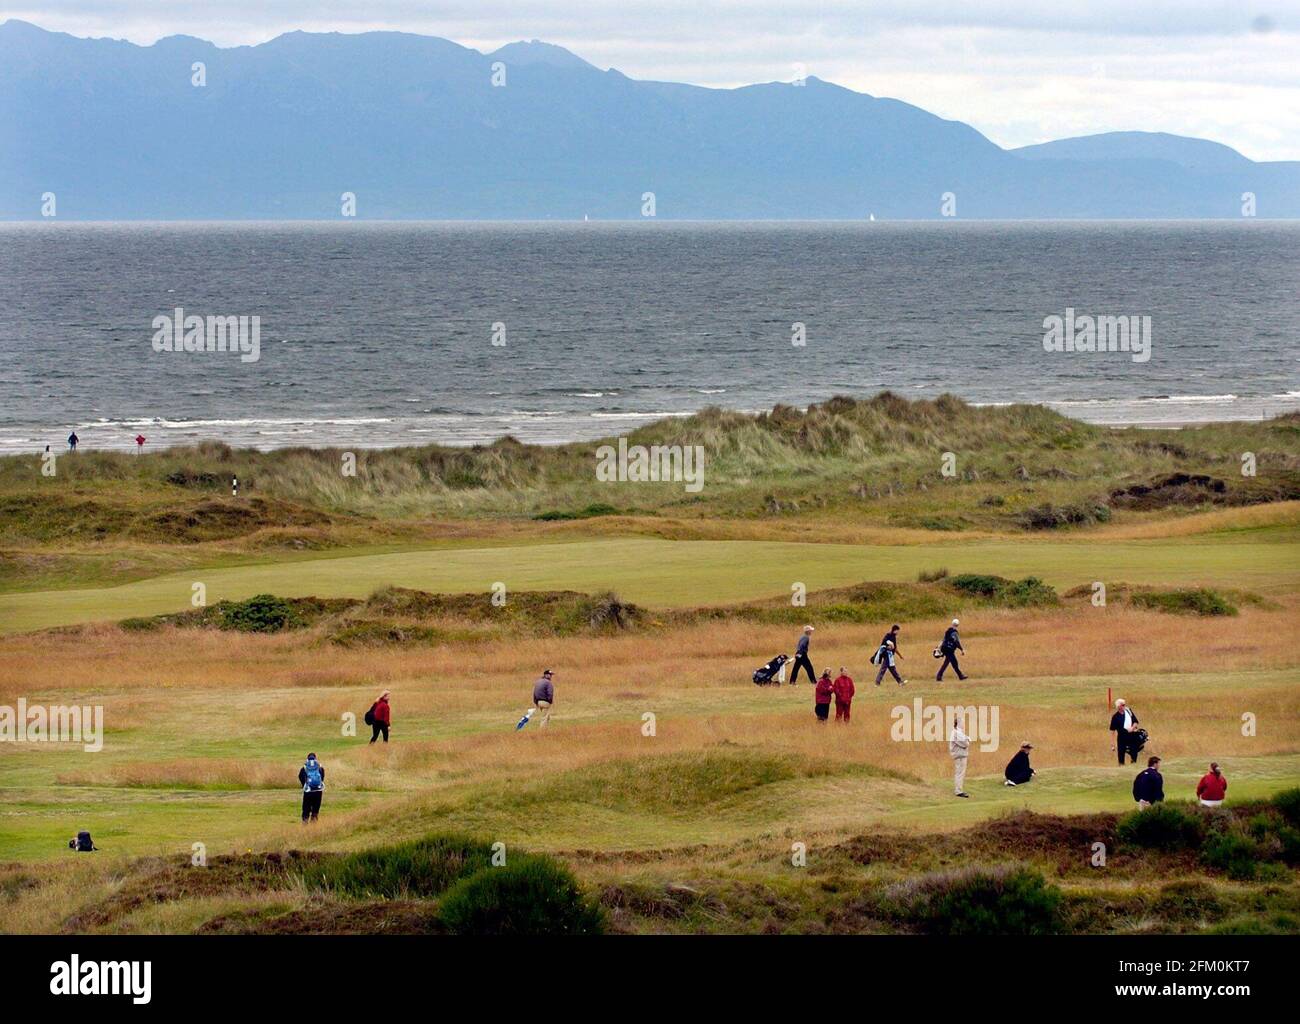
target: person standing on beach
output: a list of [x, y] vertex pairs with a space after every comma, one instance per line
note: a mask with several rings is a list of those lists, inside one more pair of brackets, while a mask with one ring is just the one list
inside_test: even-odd
[[960, 641], [958, 630], [959, 620], [955, 617], [946, 631], [939, 648], [943, 661], [936, 675], [936, 680], [941, 682], [945, 671], [950, 665], [955, 670], [959, 681], [968, 678], [962, 672], [955, 656], [956, 651], [965, 653]]
[[816, 681], [814, 698], [815, 704], [815, 714], [819, 724], [825, 724], [829, 716], [830, 703], [834, 692], [833, 684], [830, 675], [830, 670], [826, 668], [820, 678]]
[[306, 761], [298, 774], [298, 779], [303, 788], [302, 811], [302, 823], [318, 820], [323, 795], [325, 771], [317, 759], [316, 753], [312, 752], [307, 755]]
[[549, 721], [551, 708], [554, 700], [553, 671], [548, 667], [534, 684], [533, 693], [533, 703], [540, 715], [539, 728], [544, 728]]
[[146, 441], [144, 434], [139, 434], [134, 438], [137, 445], [137, 453], [141, 452]]
[[875, 654], [871, 660], [879, 666], [875, 681], [876, 685], [880, 685], [886, 671], [890, 672], [899, 685], [905, 684], [906, 680], [900, 677], [895, 666], [895, 658], [901, 657], [901, 653], [897, 651], [897, 639], [900, 628], [899, 624], [894, 624], [889, 631], [883, 638]]
[[966, 773], [969, 752], [970, 740], [961, 727], [959, 718], [954, 718], [949, 740], [950, 755], [953, 761], [955, 797], [968, 798], [968, 794], [964, 792], [964, 780]]
[[79, 441], [78, 436], [74, 430], [69, 434], [67, 441], [69, 449], [72, 453], [76, 451]]
[[802, 633], [797, 642], [795, 653], [794, 666], [791, 676], [791, 686], [797, 682], [799, 671], [801, 667], [805, 669], [810, 683], [816, 684], [817, 678], [808, 654], [811, 636], [814, 630], [813, 625], [805, 625]]
[[369, 742], [373, 745], [381, 734], [385, 743], [389, 743], [389, 732], [391, 724], [391, 709], [389, 701], [390, 691], [384, 690], [371, 708], [372, 724], [372, 736]]

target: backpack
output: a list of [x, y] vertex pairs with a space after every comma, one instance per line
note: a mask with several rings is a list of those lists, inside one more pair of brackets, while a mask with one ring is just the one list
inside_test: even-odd
[[75, 847], [78, 852], [91, 852], [97, 849], [94, 845], [90, 832], [84, 830], [78, 832], [75, 842]]
[[374, 702], [364, 715], [364, 723], [368, 726], [373, 726], [375, 722], [374, 716], [374, 712], [377, 702]]
[[318, 761], [314, 761], [305, 763], [304, 768], [306, 774], [305, 791], [320, 791], [323, 787], [323, 772]]

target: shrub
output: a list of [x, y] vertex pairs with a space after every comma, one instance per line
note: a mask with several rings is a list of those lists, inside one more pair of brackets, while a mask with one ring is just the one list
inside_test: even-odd
[[1291, 825], [1300, 826], [1300, 787], [1281, 791], [1273, 797], [1272, 804]]
[[1258, 842], [1250, 836], [1238, 831], [1229, 831], [1212, 835], [1206, 841], [1201, 852], [1201, 859], [1209, 866], [1223, 871], [1231, 878], [1237, 880], [1249, 880], [1255, 878], [1261, 854]]
[[1233, 616], [1238, 614], [1238, 609], [1213, 590], [1202, 588], [1181, 590], [1136, 592], [1132, 598], [1132, 603], [1140, 607], [1176, 614], [1193, 614], [1203, 616]]
[[619, 514], [618, 509], [606, 503], [589, 503], [583, 508], [575, 511], [551, 510], [535, 515], [533, 520], [542, 521], [561, 521], [582, 519]]
[[527, 856], [514, 858], [504, 866], [485, 868], [460, 881], [446, 893], [439, 907], [439, 918], [454, 933], [475, 935], [558, 935], [599, 934], [604, 931], [604, 918], [600, 908], [583, 895], [573, 874], [548, 858]]
[[1109, 522], [1112, 513], [1107, 505], [1099, 502], [1056, 506], [1048, 504], [1027, 509], [1016, 517], [1017, 523], [1025, 529], [1034, 530], [1055, 529], [1070, 526]]
[[909, 886], [903, 897], [904, 915], [929, 934], [971, 935], [1042, 935], [1058, 933], [1062, 929], [1061, 890], [1048, 884], [1040, 873], [1025, 868], [995, 870], [973, 870], [928, 876]]
[[1117, 825], [1117, 836], [1122, 843], [1147, 849], [1170, 850], [1193, 848], [1199, 845], [1204, 827], [1202, 820], [1195, 812], [1173, 805], [1162, 803], [1141, 811], [1134, 811], [1120, 820]]
[[442, 893], [459, 880], [491, 865], [491, 848], [489, 844], [454, 835], [434, 835], [392, 846], [376, 848], [343, 855], [314, 867], [306, 876], [308, 885], [352, 898], [370, 898], [429, 897]]
[[1054, 589], [1036, 577], [1029, 577], [1015, 582], [996, 575], [978, 574], [962, 574], [951, 578], [950, 585], [963, 594], [988, 600], [1003, 605], [1019, 607], [1039, 605], [1053, 605], [1060, 602]]
[[259, 594], [241, 602], [221, 602], [214, 608], [220, 617], [220, 628], [249, 632], [273, 633], [300, 625], [299, 618], [291, 604], [284, 599], [270, 594]]
[[928, 583], [940, 581], [948, 577], [950, 571], [945, 567], [941, 567], [929, 572], [923, 570], [918, 573], [917, 580], [922, 583]]

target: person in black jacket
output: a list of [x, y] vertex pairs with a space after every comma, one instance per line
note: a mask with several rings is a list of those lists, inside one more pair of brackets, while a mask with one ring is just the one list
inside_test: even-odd
[[1111, 719], [1109, 729], [1116, 734], [1116, 746], [1119, 765], [1123, 767], [1125, 754], [1129, 754], [1131, 763], [1136, 763], [1140, 744], [1135, 735], [1139, 721], [1124, 699], [1120, 697], [1115, 703], [1116, 710]]
[[1164, 800], [1163, 783], [1163, 778], [1158, 769], [1161, 758], [1153, 756], [1148, 759], [1148, 767], [1137, 775], [1133, 784], [1133, 796], [1140, 809], [1145, 809]]
[[1013, 757], [1004, 770], [1005, 780], [1004, 784], [1008, 786], [1018, 786], [1030, 782], [1035, 773], [1030, 764], [1029, 751], [1033, 749], [1032, 745], [1026, 742], [1022, 744], [1019, 750]]
[[897, 648], [898, 636], [900, 628], [899, 624], [894, 624], [888, 633], [884, 635], [871, 661], [879, 666], [874, 684], [880, 685], [886, 671], [890, 673], [899, 685], [904, 685], [907, 681], [898, 674], [894, 659], [903, 657]]
[[803, 668], [806, 672], [810, 683], [816, 684], [817, 678], [808, 653], [811, 635], [814, 630], [813, 625], [805, 625], [802, 633], [797, 642], [790, 683], [794, 685], [797, 681], [800, 669]]
[[936, 676], [936, 681], [942, 681], [943, 675], [949, 665], [955, 670], [959, 680], [964, 680], [968, 677], [963, 674], [954, 654], [958, 651], [965, 653], [960, 641], [958, 630], [959, 620], [954, 618], [950, 626], [946, 631], [939, 648], [940, 652], [944, 657]]

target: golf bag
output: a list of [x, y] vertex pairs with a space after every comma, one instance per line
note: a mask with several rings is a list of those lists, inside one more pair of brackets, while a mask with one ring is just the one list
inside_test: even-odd
[[760, 685], [768, 685], [779, 684], [778, 676], [784, 666], [789, 660], [788, 656], [781, 654], [753, 672], [753, 683]]
[[96, 852], [98, 848], [94, 846], [90, 832], [84, 830], [78, 832], [77, 836], [69, 841], [69, 848], [81, 852]]
[[1132, 732], [1132, 750], [1136, 753], [1140, 752], [1146, 745], [1149, 738], [1147, 730], [1140, 728]]

